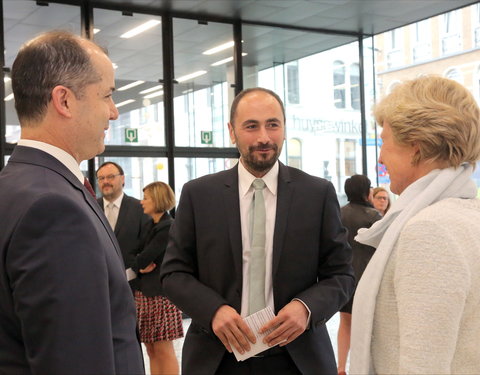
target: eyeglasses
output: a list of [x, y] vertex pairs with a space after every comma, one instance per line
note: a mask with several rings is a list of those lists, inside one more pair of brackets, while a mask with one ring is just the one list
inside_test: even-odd
[[388, 197], [379, 196], [375, 196], [377, 197], [374, 197], [374, 199], [381, 200], [388, 200]]
[[97, 181], [100, 182], [105, 181], [103, 180], [111, 181], [116, 177], [120, 175], [120, 174], [112, 174], [110, 175], [97, 177]]

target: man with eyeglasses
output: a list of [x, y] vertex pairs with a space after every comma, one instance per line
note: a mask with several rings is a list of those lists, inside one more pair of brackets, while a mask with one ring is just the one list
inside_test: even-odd
[[[135, 255], [140, 244], [141, 232], [144, 225], [148, 222], [149, 218], [143, 211], [142, 207], [139, 200], [129, 196], [124, 193], [123, 189], [125, 182], [125, 177], [124, 172], [121, 166], [115, 162], [107, 161], [100, 166], [96, 173], [98, 183], [102, 196], [96, 200], [104, 211], [107, 218], [119, 242], [123, 257], [126, 269], [129, 270], [132, 264]], [[130, 279], [134, 275], [127, 271], [127, 277]], [[133, 280], [130, 283], [133, 288]]]

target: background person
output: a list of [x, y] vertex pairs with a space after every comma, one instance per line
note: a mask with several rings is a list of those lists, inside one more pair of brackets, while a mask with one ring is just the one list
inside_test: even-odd
[[[123, 169], [119, 164], [110, 161], [106, 161], [97, 169], [96, 176], [102, 197], [97, 199], [100, 206], [103, 209], [119, 243], [122, 253], [126, 269], [131, 268], [134, 260], [134, 255], [138, 252], [142, 235], [142, 229], [150, 219], [148, 215], [144, 214], [140, 201], [124, 193], [125, 177]], [[134, 278], [131, 282], [132, 287], [136, 281]]]
[[0, 229], [0, 355], [0, 374], [144, 374], [141, 347], [136, 335], [135, 307], [125, 275], [121, 252], [112, 230], [94, 198], [84, 185], [84, 178], [79, 167], [80, 162], [103, 152], [105, 132], [118, 113], [113, 101], [114, 75], [112, 63], [101, 48], [89, 41], [62, 30], [40, 35], [22, 46], [12, 66], [12, 82], [16, 108], [21, 126], [21, 137], [6, 166], [0, 173], [0, 215], [2, 222]]
[[[360, 243], [354, 240], [354, 238], [360, 228], [369, 228], [375, 222], [381, 219], [381, 215], [372, 205], [369, 200], [371, 189], [371, 182], [368, 177], [361, 175], [353, 175], [345, 181], [345, 185], [344, 189], [349, 203], [341, 208], [341, 218], [343, 225], [348, 229], [348, 242], [352, 248], [353, 258], [353, 266], [357, 284], [360, 279], [369, 261], [375, 252], [375, 248]], [[337, 339], [338, 349], [337, 353], [338, 357], [338, 375], [344, 375], [346, 372], [346, 364], [350, 347], [351, 313], [352, 313], [353, 295], [347, 304], [340, 309], [340, 322]]]
[[475, 98], [458, 82], [444, 78], [431, 76], [419, 78], [399, 85], [375, 108], [375, 118], [383, 128], [379, 162], [386, 166], [391, 180], [390, 190], [399, 196], [387, 215], [370, 228], [359, 233], [355, 240], [377, 248], [358, 286], [353, 306], [351, 368], [352, 374], [480, 374], [480, 317], [478, 313], [480, 297], [480, 201], [475, 198], [477, 187], [471, 176], [475, 165], [480, 156], [480, 115]]
[[[351, 250], [347, 242], [346, 230], [341, 224], [336, 193], [330, 182], [284, 165], [278, 161], [285, 137], [285, 115], [282, 101], [274, 92], [261, 88], [243, 90], [233, 101], [228, 126], [232, 143], [236, 144], [241, 156], [237, 165], [232, 169], [190, 181], [184, 185], [161, 272], [164, 289], [168, 297], [193, 319], [183, 346], [182, 372], [186, 374], [295, 374], [334, 373], [336, 369], [335, 357], [325, 324], [348, 300], [353, 291], [354, 279], [351, 264]], [[234, 345], [242, 354], [249, 350], [255, 337], [242, 318], [266, 306], [271, 307], [276, 316], [262, 328], [275, 328], [264, 340], [273, 348], [239, 363], [231, 353]], [[260, 229], [260, 225], [250, 225], [250, 219], [257, 221], [264, 218], [262, 236], [249, 228]], [[252, 207], [262, 210], [265, 215], [254, 215]], [[261, 239], [264, 246], [253, 246], [254, 242]]]
[[387, 213], [390, 208], [391, 204], [390, 197], [388, 192], [385, 188], [381, 187], [377, 187], [373, 189], [372, 196], [372, 201], [374, 208], [378, 210], [381, 215], [383, 216]]
[[175, 197], [171, 188], [163, 182], [153, 182], [143, 189], [144, 197], [141, 203], [145, 214], [149, 215], [151, 219], [144, 230], [145, 236], [139, 250], [135, 256], [132, 265], [133, 270], [139, 274], [135, 292], [135, 297], [141, 341], [145, 344], [150, 361], [151, 374], [156, 375], [160, 374], [171, 375], [179, 373], [179, 367], [172, 340], [183, 337], [182, 315], [179, 309], [163, 296], [159, 274], [168, 240], [168, 233], [173, 220], [168, 211], [175, 207]]

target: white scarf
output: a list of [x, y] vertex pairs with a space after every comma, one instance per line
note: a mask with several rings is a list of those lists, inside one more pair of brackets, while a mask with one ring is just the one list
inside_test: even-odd
[[369, 229], [361, 228], [354, 240], [377, 248], [365, 271], [356, 289], [352, 313], [350, 368], [351, 374], [374, 374], [371, 356], [371, 343], [373, 322], [377, 295], [380, 287], [385, 267], [396, 242], [405, 224], [422, 209], [434, 203], [447, 198], [475, 198], [477, 191], [476, 183], [471, 179], [473, 167], [465, 163], [457, 168], [436, 169], [407, 187], [384, 217], [375, 223]]

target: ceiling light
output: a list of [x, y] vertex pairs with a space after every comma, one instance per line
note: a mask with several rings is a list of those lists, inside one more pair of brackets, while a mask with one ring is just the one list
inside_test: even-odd
[[234, 46], [234, 41], [230, 41], [228, 42], [223, 44], [205, 51], [202, 53], [205, 55], [209, 55], [217, 53], [226, 49], [230, 48]]
[[135, 87], [144, 83], [146, 81], [139, 80], [137, 81], [136, 81], [121, 87], [116, 90], [119, 91], [124, 91], [129, 89], [133, 87]]
[[13, 99], [14, 97], [13, 93], [10, 94], [4, 98], [4, 101], [9, 101]]
[[128, 100], [123, 101], [117, 104], [116, 105], [117, 109], [118, 108], [125, 105], [135, 102], [136, 101], [132, 99], [128, 99]]
[[148, 99], [160, 96], [164, 94], [164, 91], [163, 90], [159, 90], [161, 91], [154, 92], [145, 96], [145, 97], [143, 98]]
[[4, 76], [4, 83], [6, 83], [12, 80], [11, 79], [11, 78], [7, 76]]
[[163, 87], [163, 85], [159, 85], [152, 87], [139, 92], [139, 94], [145, 94], [162, 89]]
[[225, 59], [221, 60], [211, 64], [211, 66], [217, 66], [227, 63], [231, 61], [233, 61], [233, 56], [231, 57], [229, 57]]
[[194, 78], [198, 77], [207, 73], [207, 71], [201, 70], [196, 72], [180, 77], [175, 80], [180, 83]]
[[161, 23], [161, 21], [157, 20], [150, 20], [126, 32], [119, 37], [123, 38], [130, 38], [139, 34]]
[[[216, 62], [211, 64], [211, 66], [217, 66], [227, 63], [231, 61], [233, 61], [233, 56], [222, 60], [220, 60]], [[246, 56], [248, 54], [246, 53], [242, 53], [242, 56]]]
[[96, 34], [101, 31], [101, 29], [95, 28], [93, 30], [94, 35], [95, 34]]
[[116, 69], [118, 68], [118, 64], [114, 63], [112, 63], [113, 68]]

